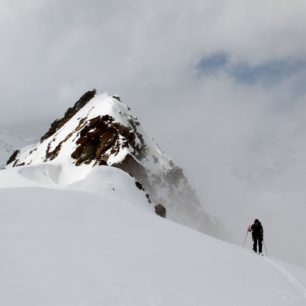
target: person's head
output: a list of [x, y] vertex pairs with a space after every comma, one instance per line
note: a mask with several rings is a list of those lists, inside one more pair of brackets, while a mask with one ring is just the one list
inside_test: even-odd
[[259, 224], [261, 222], [257, 219], [255, 219], [254, 222], [254, 224]]

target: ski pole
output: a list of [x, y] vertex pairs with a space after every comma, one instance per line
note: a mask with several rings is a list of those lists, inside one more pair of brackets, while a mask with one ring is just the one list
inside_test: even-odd
[[247, 233], [244, 240], [243, 245], [243, 249], [245, 246], [246, 240], [249, 232], [247, 229]]
[[266, 249], [265, 241], [263, 239], [263, 243], [266, 254], [268, 257], [267, 247]]

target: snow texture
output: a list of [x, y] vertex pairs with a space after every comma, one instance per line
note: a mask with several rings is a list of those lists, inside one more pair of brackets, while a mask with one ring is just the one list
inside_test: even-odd
[[43, 305], [80, 306], [188, 306], [192, 305], [227, 306], [250, 306], [267, 305], [271, 306], [306, 305], [305, 287], [306, 283], [306, 271], [301, 268], [254, 254], [248, 250], [226, 243], [157, 216], [141, 191], [136, 187], [132, 178], [121, 170], [110, 167], [99, 167], [85, 179], [66, 186], [56, 184], [51, 180], [58, 181], [58, 169], [44, 165], [39, 167], [15, 168], [1, 171], [0, 180], [0, 195], [2, 200], [0, 204], [0, 287], [0, 305], [13, 306], [39, 306]]

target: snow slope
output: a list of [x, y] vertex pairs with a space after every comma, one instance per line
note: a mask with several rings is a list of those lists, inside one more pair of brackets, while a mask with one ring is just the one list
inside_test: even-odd
[[[256, 306], [260, 305], [279, 306], [292, 305], [299, 306], [306, 305], [306, 273], [304, 269], [286, 264], [270, 258], [258, 256], [245, 249], [220, 241], [155, 215], [143, 192], [135, 187], [134, 179], [118, 169], [107, 167], [99, 168], [84, 180], [77, 183], [64, 186], [55, 183], [58, 172], [53, 168], [30, 168], [2, 170], [0, 174], [0, 305], [13, 306], [73, 306], [184, 306], [225, 306]], [[52, 171], [54, 180], [43, 180], [44, 172], [49, 179]]]

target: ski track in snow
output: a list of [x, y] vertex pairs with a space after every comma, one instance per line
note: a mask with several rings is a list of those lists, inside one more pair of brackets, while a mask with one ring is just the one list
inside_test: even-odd
[[267, 262], [280, 272], [291, 284], [294, 287], [302, 294], [305, 299], [306, 299], [306, 289], [291, 273], [286, 269], [269, 258], [265, 257], [264, 258], [266, 262]]

